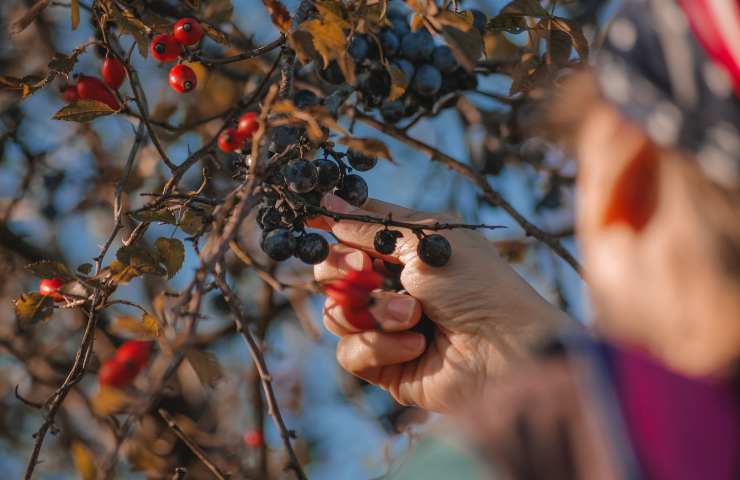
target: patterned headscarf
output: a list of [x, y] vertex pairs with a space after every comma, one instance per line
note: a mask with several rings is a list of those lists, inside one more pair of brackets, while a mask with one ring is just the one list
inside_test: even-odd
[[624, 6], [611, 23], [603, 49], [597, 55], [597, 77], [603, 95], [629, 119], [639, 125], [656, 144], [677, 149], [697, 161], [705, 174], [714, 182], [726, 188], [740, 188], [740, 0], [624, 0]]

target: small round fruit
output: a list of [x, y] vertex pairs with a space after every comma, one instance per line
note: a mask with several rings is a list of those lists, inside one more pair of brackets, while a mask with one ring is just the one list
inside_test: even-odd
[[79, 99], [84, 100], [95, 100], [104, 103], [114, 110], [118, 110], [120, 106], [116, 98], [105, 83], [98, 78], [84, 75], [79, 75], [77, 79], [76, 88]]
[[57, 302], [64, 301], [64, 298], [59, 292], [64, 283], [61, 278], [51, 278], [47, 279], [42, 279], [39, 284], [39, 293], [44, 296], [48, 296]]
[[180, 55], [182, 51], [182, 47], [177, 41], [174, 36], [166, 34], [160, 34], [153, 38], [150, 45], [150, 52], [153, 58], [161, 62], [168, 62], [176, 60]]
[[278, 261], [282, 261], [291, 257], [295, 251], [296, 243], [295, 239], [289, 230], [282, 228], [276, 228], [265, 235], [261, 243], [262, 250], [272, 259]]
[[392, 63], [402, 71], [406, 79], [407, 85], [411, 83], [415, 73], [415, 68], [413, 64], [409, 60], [405, 59], [397, 59]]
[[402, 237], [402, 233], [396, 230], [391, 230], [385, 229], [377, 231], [374, 240], [373, 246], [377, 252], [383, 254], [388, 255], [392, 254], [395, 250], [398, 238]]
[[347, 157], [350, 164], [353, 168], [359, 171], [367, 171], [373, 168], [377, 163], [377, 158], [375, 157], [363, 154], [360, 152], [351, 149], [347, 151]]
[[179, 93], [188, 93], [195, 89], [197, 85], [197, 78], [194, 71], [189, 67], [182, 64], [174, 65], [169, 73], [169, 83], [172, 88]]
[[293, 101], [296, 107], [300, 109], [303, 109], [318, 105], [321, 102], [318, 96], [310, 90], [303, 89], [297, 91], [293, 96]]
[[320, 192], [325, 193], [331, 191], [338, 183], [341, 175], [339, 167], [336, 162], [328, 159], [318, 159], [313, 162], [318, 174], [317, 183], [315, 189]]
[[256, 112], [246, 112], [240, 116], [237, 128], [238, 133], [246, 138], [251, 138], [259, 127], [259, 121]]
[[358, 85], [368, 106], [379, 106], [385, 98], [389, 95], [391, 88], [391, 76], [385, 68], [373, 68], [361, 72], [357, 77]]
[[431, 65], [425, 64], [420, 66], [414, 78], [413, 85], [413, 89], [420, 95], [430, 97], [436, 94], [440, 89], [442, 85], [442, 76], [439, 70]]
[[381, 114], [384, 120], [388, 123], [394, 124], [400, 121], [404, 117], [405, 109], [404, 104], [399, 100], [394, 100], [392, 101], [386, 101], [382, 104], [381, 109]]
[[122, 387], [128, 385], [136, 376], [139, 370], [132, 364], [118, 361], [116, 357], [115, 357], [102, 364], [98, 372], [99, 382], [102, 385], [117, 387]]
[[411, 32], [404, 35], [401, 41], [401, 55], [414, 62], [420, 63], [430, 60], [435, 47], [433, 36], [425, 29], [414, 32]]
[[295, 254], [300, 260], [307, 264], [314, 265], [322, 262], [329, 256], [329, 243], [324, 237], [317, 233], [307, 233], [298, 239]]
[[108, 57], [105, 58], [101, 66], [101, 76], [107, 85], [114, 90], [118, 90], [125, 80], [126, 76], [126, 71], [124, 66], [121, 61], [114, 57]]
[[352, 174], [345, 176], [339, 189], [334, 193], [338, 196], [354, 206], [361, 207], [367, 201], [368, 195], [368, 188], [367, 184], [363, 178], [357, 175]]
[[457, 69], [459, 65], [451, 49], [445, 45], [440, 45], [435, 48], [432, 57], [433, 64], [441, 73], [452, 73]]
[[182, 45], [188, 46], [196, 44], [201, 40], [204, 34], [203, 28], [199, 21], [193, 18], [184, 18], [175, 23], [173, 30], [175, 39]]
[[335, 85], [339, 85], [345, 83], [345, 78], [337, 62], [333, 60], [326, 68], [318, 70], [319, 76], [325, 81], [330, 84]]
[[243, 440], [246, 446], [252, 448], [260, 448], [263, 444], [264, 440], [262, 435], [259, 431], [255, 430], [249, 430], [243, 435]]
[[316, 187], [318, 180], [318, 173], [316, 168], [311, 162], [304, 160], [296, 160], [286, 165], [284, 172], [284, 176], [289, 188], [296, 193], [305, 193], [311, 191]]
[[406, 34], [410, 32], [410, 26], [406, 19], [401, 17], [394, 17], [390, 19], [392, 28], [396, 35], [400, 38]]
[[130, 363], [136, 366], [138, 370], [144, 369], [149, 360], [153, 342], [132, 340], [131, 341], [127, 341], [117, 349], [115, 357], [117, 361]]
[[73, 103], [79, 100], [79, 97], [77, 93], [77, 89], [75, 85], [68, 85], [63, 87], [62, 87], [61, 91], [62, 97], [66, 103]]
[[380, 32], [378, 36], [380, 41], [384, 56], [387, 57], [394, 57], [398, 52], [400, 48], [400, 40], [397, 34], [392, 30], [387, 28], [383, 28]]
[[451, 256], [452, 251], [451, 246], [447, 239], [443, 236], [438, 234], [434, 234], [423, 237], [418, 243], [417, 254], [421, 260], [428, 265], [435, 267], [441, 267], [447, 264]]
[[353, 36], [352, 40], [347, 48], [347, 52], [354, 61], [358, 63], [362, 62], [368, 55], [370, 48], [370, 42], [373, 41], [369, 39], [364, 35], [358, 34]]
[[219, 136], [217, 142], [219, 149], [223, 151], [228, 153], [240, 149], [244, 144], [245, 139], [238, 133], [237, 129], [233, 128], [226, 128]]

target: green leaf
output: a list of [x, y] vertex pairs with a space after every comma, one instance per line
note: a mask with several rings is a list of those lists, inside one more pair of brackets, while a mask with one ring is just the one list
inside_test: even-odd
[[200, 351], [193, 348], [190, 348], [185, 351], [185, 357], [193, 368], [203, 386], [208, 386], [213, 387], [223, 376], [223, 369], [214, 354], [209, 352]]
[[111, 280], [116, 283], [125, 284], [129, 283], [133, 279], [139, 276], [143, 273], [136, 268], [125, 264], [117, 260], [113, 260], [108, 269], [111, 275]]
[[75, 278], [72, 272], [68, 268], [67, 266], [60, 262], [56, 261], [43, 260], [43, 261], [36, 262], [25, 266], [25, 268], [34, 275], [40, 278], [48, 279], [55, 278], [59, 278], [65, 281], [69, 281]]
[[106, 104], [96, 100], [79, 100], [77, 102], [67, 105], [55, 113], [52, 118], [56, 120], [60, 120], [76, 122], [87, 122], [102, 116], [108, 116], [117, 112]]
[[50, 318], [53, 313], [54, 306], [54, 302], [52, 298], [41, 294], [37, 292], [23, 293], [19, 298], [15, 300], [15, 313], [17, 318], [23, 322], [32, 323]]
[[168, 278], [172, 278], [180, 269], [184, 260], [185, 251], [183, 243], [179, 240], [170, 238], [160, 237], [155, 242], [155, 246], [161, 263], [167, 268]]
[[167, 272], [160, 266], [158, 258], [140, 245], [136, 244], [121, 247], [116, 253], [117, 259], [123, 264], [136, 269], [138, 272], [142, 273], [163, 275]]
[[129, 213], [130, 216], [136, 220], [143, 222], [158, 222], [175, 225], [176, 223], [176, 219], [173, 213], [166, 209], [162, 209], [158, 210], [142, 210]]
[[205, 223], [206, 212], [203, 212], [189, 207], [181, 216], [178, 226], [185, 232], [191, 235], [195, 235], [202, 233]]

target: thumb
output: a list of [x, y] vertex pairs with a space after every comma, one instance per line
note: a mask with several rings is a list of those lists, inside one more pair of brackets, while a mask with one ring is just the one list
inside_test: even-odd
[[[397, 241], [395, 251], [389, 255], [379, 255], [374, 248], [374, 240], [377, 232], [386, 228], [382, 224], [364, 222], [357, 220], [336, 219], [324, 216], [325, 221], [339, 241], [350, 246], [361, 249], [380, 257], [397, 261], [406, 252], [415, 250], [418, 243], [418, 239], [414, 232], [405, 227], [396, 229], [402, 234]], [[377, 218], [386, 218], [390, 215], [395, 220], [411, 222], [410, 216], [415, 212], [404, 208], [382, 202], [370, 200], [365, 205], [366, 209], [353, 206], [334, 194], [327, 194], [322, 200], [322, 206], [332, 212], [348, 215], [369, 216]]]

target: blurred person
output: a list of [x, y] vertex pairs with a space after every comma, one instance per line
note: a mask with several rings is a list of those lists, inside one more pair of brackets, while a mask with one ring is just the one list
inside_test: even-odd
[[[453, 245], [453, 257], [444, 268], [427, 267], [416, 255], [417, 236], [406, 230], [390, 260], [402, 264], [401, 282], [407, 293], [378, 292], [371, 310], [380, 327], [373, 331], [357, 331], [330, 298], [325, 305], [324, 325], [339, 337], [337, 360], [348, 371], [387, 390], [398, 402], [462, 417], [499, 478], [568, 478], [739, 479], [740, 469], [740, 219], [740, 2], [733, 0], [629, 0], [613, 21], [593, 70], [575, 74], [554, 103], [551, 126], [561, 134], [579, 162], [577, 224], [587, 280], [596, 312], [593, 334], [581, 331], [562, 313], [546, 302], [498, 256], [493, 245], [475, 230], [440, 231]], [[326, 219], [340, 243], [334, 246], [329, 258], [314, 270], [319, 282], [340, 278], [349, 270], [372, 268], [376, 225]], [[396, 220], [431, 222], [447, 219], [372, 200], [360, 210], [329, 194], [323, 205], [336, 212], [392, 216]], [[431, 340], [413, 329], [423, 312], [435, 323]]]

